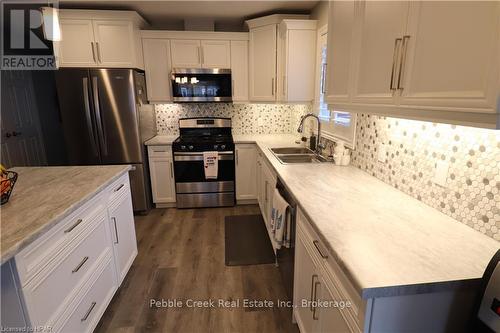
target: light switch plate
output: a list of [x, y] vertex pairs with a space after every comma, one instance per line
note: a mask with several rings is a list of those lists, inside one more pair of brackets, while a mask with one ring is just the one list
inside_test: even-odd
[[449, 163], [446, 161], [441, 161], [443, 160], [436, 162], [434, 175], [433, 180], [434, 183], [443, 187], [445, 188], [448, 175], [449, 167]]
[[386, 158], [387, 158], [386, 154], [387, 152], [386, 145], [384, 144], [379, 144], [378, 147], [378, 154], [377, 158], [379, 162], [384, 163], [386, 162]]

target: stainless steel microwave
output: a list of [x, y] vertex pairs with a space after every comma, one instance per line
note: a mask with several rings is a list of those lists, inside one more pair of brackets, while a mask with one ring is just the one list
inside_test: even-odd
[[232, 102], [232, 81], [230, 69], [209, 69], [203, 68], [181, 69], [176, 68], [172, 70], [171, 79], [172, 85], [172, 96], [174, 102]]

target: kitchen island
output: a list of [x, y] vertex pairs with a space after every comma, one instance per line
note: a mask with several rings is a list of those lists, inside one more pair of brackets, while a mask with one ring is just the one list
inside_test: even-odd
[[51, 331], [92, 331], [129, 269], [137, 253], [134, 221], [128, 172], [132, 168], [128, 165], [116, 166], [25, 167], [11, 169], [20, 174], [9, 202], [1, 207], [2, 315], [2, 327], [51, 327]]

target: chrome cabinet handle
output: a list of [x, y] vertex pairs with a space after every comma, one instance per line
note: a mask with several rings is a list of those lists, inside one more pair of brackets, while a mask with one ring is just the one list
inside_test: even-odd
[[322, 258], [327, 259], [328, 257], [328, 255], [323, 254], [321, 250], [319, 245], [319, 241], [315, 240], [314, 239], [313, 243], [317, 250], [321, 256]]
[[79, 271], [82, 266], [86, 263], [89, 258], [88, 256], [85, 256], [82, 260], [72, 271], [72, 273], [75, 273]]
[[92, 53], [94, 62], [96, 62], [96, 59], [94, 47], [94, 42], [91, 42]]
[[283, 96], [286, 96], [286, 77], [287, 76], [283, 75], [283, 82], [282, 84]]
[[118, 244], [119, 242], [117, 227], [116, 217], [112, 217], [111, 219], [112, 219], [114, 223], [114, 227], [115, 231], [116, 241], [115, 240], [114, 244]]
[[269, 201], [268, 200], [268, 192], [267, 194], [268, 181], [265, 181], [265, 202]]
[[201, 55], [200, 46], [197, 47], [198, 62], [201, 64]]
[[312, 313], [313, 309], [313, 299], [315, 292], [314, 294], [315, 283], [315, 279], [319, 276], [315, 274], [314, 273], [311, 277], [311, 281], [310, 296], [310, 304], [309, 308]]
[[72, 226], [65, 230], [64, 229], [64, 233], [69, 233], [74, 229], [83, 221], [82, 219], [78, 219]]
[[114, 192], [117, 192], [124, 187], [124, 184], [121, 184], [119, 187], [114, 190]]
[[200, 46], [201, 60], [202, 65], [204, 62], [204, 57], [203, 46]]
[[172, 180], [174, 178], [173, 169], [173, 164], [174, 163], [170, 162], [170, 173]]
[[401, 53], [401, 57], [399, 71], [398, 76], [397, 89], [402, 90], [405, 88], [402, 85], [402, 73], [405, 67], [407, 51], [408, 41], [411, 37], [409, 35], [405, 35], [404, 37], [403, 35], [402, 45], [401, 49], [402, 49]]
[[393, 84], [395, 80], [394, 79], [396, 64], [399, 53], [399, 46], [402, 41], [402, 39], [400, 38], [396, 38], [395, 41], [393, 53], [393, 60], [391, 72], [390, 86], [390, 90], [396, 90], [396, 89], [393, 85]]
[[96, 43], [97, 57], [99, 62], [102, 63], [101, 58], [99, 43], [97, 41]]
[[[317, 299], [317, 288], [321, 283], [318, 281], [317, 280], [314, 284], [314, 297], [313, 299], [316, 303]], [[313, 320], [317, 320], [320, 318], [316, 316], [317, 312], [317, 306], [314, 306], [312, 312], [313, 312], [312, 316]]]
[[86, 321], [96, 305], [96, 302], [92, 302], [90, 307], [85, 314], [83, 318], [81, 318], [81, 322], [82, 322]]
[[274, 96], [274, 91], [275, 87], [274, 89], [275, 81], [274, 83], [275, 80], [273, 76], [272, 81], [272, 96]]

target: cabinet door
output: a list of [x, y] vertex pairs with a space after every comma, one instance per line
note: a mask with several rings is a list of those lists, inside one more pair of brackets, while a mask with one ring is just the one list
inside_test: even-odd
[[249, 200], [257, 198], [256, 169], [256, 160], [257, 154], [255, 145], [251, 144], [237, 144], [236, 148], [236, 196], [237, 200]]
[[91, 20], [60, 19], [60, 27], [62, 35], [62, 40], [58, 42], [54, 42], [54, 48], [58, 58], [58, 67], [88, 67], [97, 66], [97, 60], [94, 45], [94, 34]]
[[358, 20], [357, 24], [359, 31], [356, 43], [356, 62], [354, 74], [352, 103], [372, 103], [393, 104], [396, 91], [398, 56], [401, 50], [402, 42], [402, 36], [404, 32], [408, 13], [409, 2], [404, 1], [364, 1], [359, 4]]
[[172, 67], [175, 68], [201, 68], [201, 61], [200, 40], [171, 40], [171, 45]]
[[313, 318], [312, 305], [311, 303], [316, 295], [315, 294], [315, 290], [320, 282], [317, 266], [309, 254], [301, 233], [297, 233], [295, 252], [294, 273], [294, 294], [293, 298], [294, 306], [294, 316], [301, 332], [308, 333], [318, 331], [318, 321]]
[[171, 203], [176, 201], [175, 183], [174, 176], [173, 162], [171, 157], [155, 157], [150, 159], [150, 166], [151, 184], [153, 200], [154, 203]]
[[354, 17], [356, 2], [352, 1], [331, 1], [329, 6], [328, 27], [327, 62], [327, 79], [326, 102], [331, 104], [346, 103], [350, 102], [351, 87], [351, 68], [353, 56], [353, 39]]
[[229, 41], [209, 40], [201, 40], [201, 48], [202, 68], [231, 68], [231, 60], [230, 43]]
[[429, 106], [456, 111], [466, 111], [497, 112], [495, 104], [499, 94], [498, 84], [499, 70], [500, 24], [499, 3], [495, 1], [441, 2], [411, 2], [406, 42], [407, 56], [401, 87], [402, 91], [401, 105]]
[[257, 198], [260, 210], [264, 217], [265, 207], [264, 195], [265, 187], [264, 178], [262, 164], [262, 158], [261, 153], [257, 153], [257, 168], [256, 172], [257, 176]]
[[129, 68], [135, 66], [135, 59], [136, 45], [134, 37], [134, 30], [132, 22], [124, 20], [94, 20], [93, 22], [96, 45], [96, 51], [99, 65], [103, 67], [124, 67]]
[[248, 75], [248, 41], [231, 41], [231, 64], [232, 86], [232, 97], [233, 101], [248, 101], [248, 84], [249, 80]]
[[[289, 33], [286, 29], [280, 28], [278, 29], [277, 48], [277, 80], [276, 84], [277, 86], [276, 91], [276, 95], [277, 101], [286, 102], [287, 100], [287, 78], [288, 56], [288, 52], [287, 41]], [[301, 52], [298, 50], [293, 50], [293, 52]]]
[[271, 168], [266, 161], [262, 161], [262, 167], [264, 179], [264, 191], [263, 196], [264, 194], [265, 209], [264, 211], [265, 219], [270, 227], [273, 198], [274, 191], [276, 187], [277, 177], [273, 170]]
[[250, 30], [250, 53], [249, 57], [250, 83], [250, 101], [276, 101], [275, 93], [276, 87], [276, 32], [277, 28], [275, 24], [261, 27]]
[[170, 79], [171, 69], [170, 41], [165, 39], [142, 39], [144, 57], [147, 97], [149, 102], [167, 102], [171, 101], [171, 83]]
[[128, 190], [120, 197], [111, 203], [108, 210], [111, 226], [111, 230], [114, 247], [115, 262], [120, 285], [123, 280], [137, 254], [137, 244], [135, 230], [133, 210], [130, 190]]
[[319, 282], [316, 286], [316, 299], [323, 304], [330, 304], [329, 306], [323, 307], [317, 307], [314, 311], [314, 319], [318, 321], [318, 332], [352, 333], [352, 332], [346, 321], [341, 313], [342, 308], [333, 306], [334, 302], [344, 301], [340, 295], [332, 285], [327, 284], [325, 280], [320, 275]]

